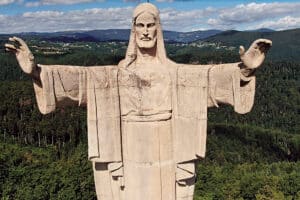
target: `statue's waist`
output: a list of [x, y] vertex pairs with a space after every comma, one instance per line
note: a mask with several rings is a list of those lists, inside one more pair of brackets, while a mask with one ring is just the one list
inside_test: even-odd
[[171, 111], [165, 111], [163, 112], [154, 114], [144, 115], [140, 115], [137, 113], [136, 113], [125, 115], [121, 117], [122, 121], [135, 122], [146, 122], [161, 121], [165, 121], [171, 119], [172, 115]]

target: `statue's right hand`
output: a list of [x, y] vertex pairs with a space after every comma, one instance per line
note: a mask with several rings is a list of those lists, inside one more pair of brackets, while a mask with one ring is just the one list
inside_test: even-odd
[[18, 62], [21, 68], [26, 74], [33, 75], [35, 70], [36, 70], [36, 66], [34, 61], [34, 57], [27, 45], [21, 38], [16, 37], [12, 37], [8, 39], [10, 40], [9, 41], [13, 42], [18, 45], [17, 46], [12, 44], [5, 44], [6, 51], [7, 51], [11, 52], [15, 54]]

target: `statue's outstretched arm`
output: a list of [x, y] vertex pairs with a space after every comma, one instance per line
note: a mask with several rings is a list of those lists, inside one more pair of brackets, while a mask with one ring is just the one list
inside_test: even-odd
[[6, 51], [8, 51], [14, 53], [19, 64], [23, 72], [29, 75], [37, 80], [39, 80], [39, 69], [36, 64], [34, 60], [34, 57], [28, 46], [25, 41], [20, 38], [16, 37], [12, 37], [8, 40], [15, 44], [5, 44]]
[[218, 107], [219, 104], [228, 104], [234, 106], [235, 111], [239, 113], [246, 113], [250, 111], [253, 105], [254, 100], [255, 88], [255, 84], [256, 80], [254, 74], [255, 70], [262, 64], [266, 56], [267, 51], [269, 50], [272, 44], [271, 40], [263, 39], [259, 39], [254, 41], [248, 50], [246, 52], [243, 46], [241, 46], [239, 51], [242, 62], [214, 65], [209, 66], [208, 76], [209, 96], [209, 106], [214, 106]]
[[19, 64], [22, 70], [33, 78], [34, 87], [37, 103], [40, 110], [44, 115], [53, 111], [58, 107], [62, 107], [70, 105], [79, 105], [85, 106], [89, 97], [87, 97], [93, 95], [93, 91], [97, 91], [102, 94], [105, 88], [107, 88], [115, 84], [111, 83], [115, 80], [117, 70], [117, 66], [104, 66], [86, 67], [62, 65], [42, 65], [34, 63], [34, 58], [26, 43], [22, 39], [15, 37], [8, 39], [15, 44], [5, 44], [6, 50], [15, 54]]
[[250, 73], [257, 68], [262, 64], [266, 56], [266, 54], [272, 45], [272, 41], [267, 39], [256, 39], [251, 45], [247, 51], [244, 50], [246, 49], [242, 46], [240, 46], [239, 52], [242, 63], [241, 67], [242, 73], [246, 76], [250, 75], [248, 74]]
[[246, 49], [242, 46], [240, 46], [239, 52], [242, 63], [241, 69], [242, 67], [242, 73], [246, 73], [243, 75], [248, 75], [247, 73], [259, 67], [263, 62], [266, 56], [266, 54], [272, 45], [272, 41], [267, 39], [256, 39], [251, 45], [247, 51], [244, 50]]
[[85, 69], [80, 67], [56, 65], [37, 65], [34, 60], [34, 57], [28, 46], [25, 41], [20, 38], [16, 37], [9, 38], [10, 43], [5, 44], [6, 51], [14, 53], [22, 71], [27, 74], [33, 78], [34, 88], [36, 96], [37, 102], [41, 112], [45, 114], [50, 112], [54, 110], [58, 105], [66, 105], [73, 104], [79, 101], [82, 105], [86, 93], [81, 88], [84, 83], [84, 78]]

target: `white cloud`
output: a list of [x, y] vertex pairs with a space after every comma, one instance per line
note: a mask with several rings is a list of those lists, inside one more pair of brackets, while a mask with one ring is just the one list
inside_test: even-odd
[[[279, 3], [261, 4], [251, 3], [239, 5], [231, 8], [213, 8], [209, 7], [204, 9], [184, 10], [179, 10], [172, 8], [166, 8], [161, 10], [161, 19], [164, 30], [185, 31], [211, 29], [239, 29], [239, 30], [256, 28], [272, 28], [277, 30], [300, 27], [299, 21], [300, 15], [297, 11], [300, 10], [300, 3]], [[47, 32], [71, 30], [82, 30], [122, 28], [130, 28], [133, 7], [124, 7], [120, 8], [96, 8], [83, 10], [67, 11], [65, 12], [51, 11], [27, 12], [21, 15], [3, 15], [0, 18], [0, 32], [4, 33], [21, 32], [29, 32], [33, 31], [40, 32]], [[42, 0], [45, 2], [50, 0]], [[54, 0], [57, 2], [61, 0]]]
[[27, 2], [25, 5], [25, 6], [30, 7], [36, 7], [41, 5], [41, 3], [39, 2]]
[[39, 1], [27, 2], [25, 5], [25, 6], [30, 7], [34, 7], [44, 5], [49, 5], [62, 4], [66, 4], [66, 5], [82, 3], [97, 2], [103, 2], [106, 0], [41, 0]]
[[213, 18], [208, 20], [208, 24], [219, 27], [229, 28], [230, 27], [235, 27], [243, 23], [249, 23], [266, 20], [267, 19], [272, 19], [276, 17], [284, 16], [289, 15], [298, 15], [300, 8], [300, 3], [280, 3], [274, 2], [276, 3], [256, 3], [242, 4], [238, 5], [233, 8], [227, 8], [218, 10], [218, 18]]
[[123, 2], [140, 2], [140, 0], [123, 0]]
[[[174, 27], [178, 27], [181, 30], [186, 30], [203, 29], [204, 27], [214, 29], [249, 29], [248, 25], [259, 24], [267, 20], [272, 21], [279, 18], [279, 17], [283, 18], [287, 16], [296, 17], [300, 17], [300, 3], [253, 3], [243, 4], [237, 5], [233, 7], [221, 8], [216, 9], [211, 7], [204, 9], [200, 9], [189, 11], [179, 11], [173, 10], [169, 12], [166, 10], [162, 14], [161, 18], [166, 21], [167, 29], [174, 29]], [[267, 27], [268, 24], [263, 24]], [[287, 24], [286, 27], [290, 27]], [[292, 27], [298, 27], [296, 25]], [[276, 25], [271, 27], [277, 27]], [[165, 1], [167, 0], [160, 0]]]
[[[29, 32], [33, 31], [40, 32], [73, 30], [109, 29], [114, 28], [130, 28], [133, 9], [133, 7], [127, 7], [123, 8], [109, 8], [107, 9], [97, 8], [65, 12], [51, 11], [27, 12], [20, 16], [8, 16], [5, 21], [0, 22], [0, 30], [4, 32]], [[180, 11], [173, 9], [163, 9], [161, 12], [162, 23], [165, 30], [187, 30], [195, 25], [195, 23], [204, 23], [203, 17], [212, 13], [212, 9], [185, 11]]]
[[38, 18], [42, 19], [43, 18], [49, 18], [47, 19], [59, 17], [63, 16], [64, 13], [63, 12], [53, 11], [39, 11], [37, 12], [27, 12], [22, 15], [22, 17], [29, 19], [30, 18], [36, 18], [34, 19]]
[[0, 21], [7, 19], [6, 18], [6, 16], [5, 15], [1, 15], [0, 13]]
[[4, 5], [11, 4], [15, 2], [15, 0], [0, 0], [0, 5]]
[[164, 29], [169, 30], [184, 31], [188, 31], [195, 28], [195, 27], [202, 28], [198, 26], [201, 25], [206, 24], [206, 20], [208, 16], [212, 15], [215, 11], [215, 9], [211, 8], [202, 9], [198, 9], [186, 11], [182, 11], [174, 9], [168, 8], [170, 9], [162, 9], [160, 13], [160, 16]]
[[[196, 1], [194, 0], [156, 0], [156, 2], [161, 3], [165, 3], [166, 2], [171, 3], [177, 1]], [[125, 2], [144, 2], [141, 0], [122, 0]]]
[[181, 2], [179, 1], [183, 2], [192, 1], [196, 1], [194, 0], [156, 0], [156, 2], [176, 2], [174, 1]]
[[156, 0], [156, 2], [173, 2], [173, 0]]
[[270, 28], [278, 30], [282, 30], [295, 28], [299, 28], [300, 26], [300, 17], [295, 17], [288, 16], [281, 18], [277, 20], [271, 21], [265, 21], [256, 26], [255, 29], [262, 28]]
[[4, 16], [5, 20], [0, 20], [0, 31], [3, 33], [30, 32], [52, 32], [56, 31], [77, 30], [109, 29], [116, 28], [129, 28], [131, 21], [131, 16], [133, 9], [132, 7], [126, 7], [124, 8], [114, 8], [104, 9], [98, 8], [82, 10], [78, 10], [66, 12], [50, 11], [28, 12], [21, 15], [15, 16]]
[[42, 4], [50, 5], [53, 4], [73, 4], [82, 3], [91, 2], [94, 0], [41, 0]]

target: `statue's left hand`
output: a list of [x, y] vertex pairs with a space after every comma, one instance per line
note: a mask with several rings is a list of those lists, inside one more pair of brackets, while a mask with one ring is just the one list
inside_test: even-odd
[[34, 61], [34, 57], [25, 41], [20, 38], [16, 37], [12, 37], [8, 40], [15, 43], [15, 45], [11, 44], [5, 44], [6, 51], [14, 53], [21, 68], [25, 73], [34, 76], [37, 70], [36, 65]]
[[239, 51], [240, 57], [246, 69], [254, 69], [260, 66], [263, 62], [265, 58], [267, 52], [270, 48], [272, 45], [272, 41], [267, 39], [256, 39], [251, 45], [249, 49], [245, 52], [245, 50], [243, 46], [240, 46], [240, 50]]

